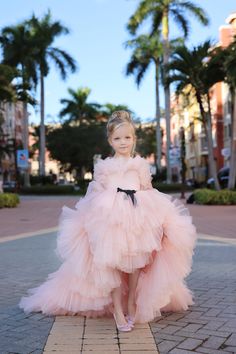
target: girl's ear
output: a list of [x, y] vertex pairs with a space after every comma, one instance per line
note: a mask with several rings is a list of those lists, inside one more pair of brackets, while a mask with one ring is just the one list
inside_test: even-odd
[[112, 147], [112, 143], [110, 138], [108, 138], [108, 142], [111, 147]]

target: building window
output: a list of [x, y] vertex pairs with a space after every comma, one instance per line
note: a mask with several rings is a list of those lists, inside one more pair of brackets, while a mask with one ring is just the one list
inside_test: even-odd
[[201, 152], [207, 152], [208, 150], [207, 141], [206, 137], [201, 137]]

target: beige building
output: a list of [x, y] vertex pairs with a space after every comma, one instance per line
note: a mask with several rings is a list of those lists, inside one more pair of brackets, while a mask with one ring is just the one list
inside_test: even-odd
[[16, 170], [16, 157], [14, 154], [14, 148], [22, 148], [22, 141], [23, 135], [22, 137], [23, 127], [23, 102], [9, 103], [4, 103], [0, 102], [1, 128], [3, 133], [2, 137], [1, 146], [12, 145], [11, 151], [12, 149], [11, 155], [4, 153], [1, 162], [1, 179], [4, 181], [10, 181], [15, 180]]
[[200, 120], [200, 114], [197, 102], [191, 93], [188, 97], [181, 94], [178, 98], [173, 94], [171, 101], [171, 133], [172, 149], [176, 151], [176, 159], [172, 158], [172, 171], [178, 175], [180, 174], [181, 167], [180, 156], [180, 148], [181, 144], [180, 137], [180, 132], [181, 128], [184, 128], [185, 134], [186, 164], [187, 169], [186, 176], [187, 179], [193, 179], [202, 182], [206, 180], [207, 176], [207, 167], [208, 155], [206, 139], [203, 126]]

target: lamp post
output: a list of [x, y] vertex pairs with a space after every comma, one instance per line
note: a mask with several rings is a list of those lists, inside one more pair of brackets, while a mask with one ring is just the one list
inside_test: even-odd
[[180, 127], [179, 133], [180, 139], [180, 150], [181, 168], [181, 180], [182, 184], [181, 189], [181, 194], [180, 198], [183, 199], [185, 199], [185, 191], [186, 173], [186, 164], [185, 159], [186, 155], [185, 136], [185, 134], [184, 127]]

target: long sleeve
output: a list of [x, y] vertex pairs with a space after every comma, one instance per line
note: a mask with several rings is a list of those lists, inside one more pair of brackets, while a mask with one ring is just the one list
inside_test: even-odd
[[99, 160], [94, 166], [93, 180], [89, 183], [88, 188], [86, 194], [86, 196], [93, 192], [100, 192], [104, 190], [105, 183], [105, 179], [104, 166], [103, 167], [104, 160]]
[[151, 180], [152, 182], [152, 177], [150, 169], [150, 165], [149, 164], [146, 160], [142, 158], [141, 160], [140, 171], [139, 170], [140, 179], [141, 189], [144, 190], [150, 189], [154, 188], [152, 186]]

